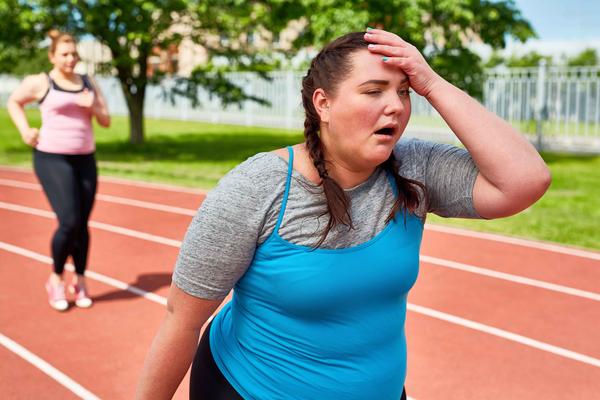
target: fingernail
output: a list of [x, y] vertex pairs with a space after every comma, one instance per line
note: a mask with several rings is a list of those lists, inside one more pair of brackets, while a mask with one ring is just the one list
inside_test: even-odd
[[384, 57], [381, 59], [385, 62], [387, 62], [389, 58], [388, 57]]
[[369, 31], [375, 28], [370, 27], [367, 27], [367, 31]]
[[371, 49], [375, 47], [375, 45], [374, 44], [370, 44], [369, 43], [368, 48], [372, 48]]

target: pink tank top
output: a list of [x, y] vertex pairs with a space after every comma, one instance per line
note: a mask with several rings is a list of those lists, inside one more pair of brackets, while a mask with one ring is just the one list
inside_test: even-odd
[[39, 134], [37, 149], [44, 152], [63, 154], [89, 154], [95, 152], [95, 146], [92, 128], [92, 112], [90, 108], [82, 107], [77, 104], [77, 98], [85, 88], [93, 90], [86, 77], [82, 76], [84, 86], [79, 90], [73, 91], [60, 88], [49, 76], [49, 89], [46, 95], [40, 102], [39, 108], [41, 113], [42, 124]]

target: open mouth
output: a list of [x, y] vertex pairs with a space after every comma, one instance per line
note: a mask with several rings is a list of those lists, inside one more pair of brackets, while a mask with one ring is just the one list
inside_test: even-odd
[[393, 136], [394, 132], [394, 128], [388, 127], [384, 128], [382, 128], [374, 132], [374, 134], [379, 135], [389, 136]]

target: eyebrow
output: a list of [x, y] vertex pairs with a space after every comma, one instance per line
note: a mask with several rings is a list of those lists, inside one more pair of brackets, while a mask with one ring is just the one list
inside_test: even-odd
[[[381, 80], [373, 79], [364, 82], [359, 85], [359, 87], [370, 84], [381, 85], [388, 85], [390, 82], [387, 80]], [[408, 78], [404, 78], [400, 83], [404, 83], [408, 82]]]

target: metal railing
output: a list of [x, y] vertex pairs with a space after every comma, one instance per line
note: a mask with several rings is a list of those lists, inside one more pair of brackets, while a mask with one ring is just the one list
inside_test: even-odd
[[[600, 67], [584, 68], [546, 67], [542, 65], [537, 68], [513, 69], [493, 69], [486, 72], [483, 104], [490, 110], [510, 122], [529, 137], [540, 149], [551, 150], [600, 153]], [[280, 71], [271, 74], [272, 80], [264, 80], [251, 73], [233, 73], [229, 77], [251, 94], [269, 100], [271, 107], [247, 101], [241, 107], [235, 106], [223, 107], [216, 98], [211, 98], [207, 92], [200, 91], [201, 107], [193, 108], [189, 100], [178, 98], [175, 104], [163, 96], [163, 90], [169, 88], [174, 82], [166, 79], [161, 86], [149, 86], [146, 93], [145, 116], [150, 118], [207, 121], [205, 122], [302, 129], [303, 119], [300, 92], [302, 72]], [[442, 119], [423, 97], [412, 94], [412, 115], [406, 134], [446, 142], [458, 142], [455, 137]], [[98, 82], [106, 96], [111, 113], [115, 115], [129, 115], [119, 81], [113, 77], [97, 77]], [[0, 76], [0, 104], [4, 105], [9, 94], [17, 85], [19, 80], [10, 76]]]

